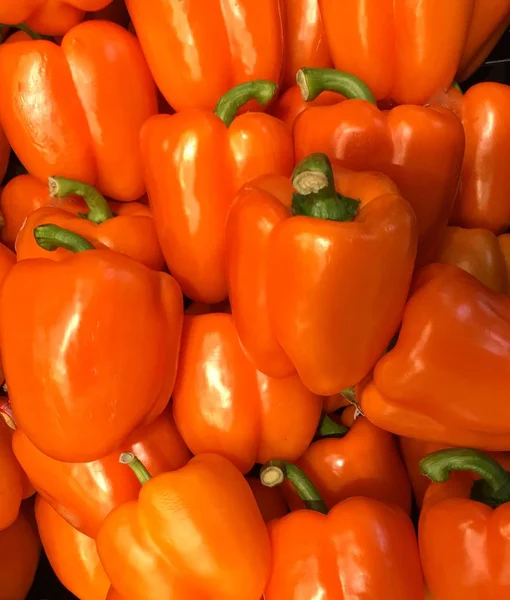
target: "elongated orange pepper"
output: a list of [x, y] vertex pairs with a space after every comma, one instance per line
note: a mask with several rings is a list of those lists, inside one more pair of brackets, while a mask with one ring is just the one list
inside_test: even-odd
[[3, 180], [6, 172], [9, 160], [10, 152], [10, 145], [4, 132], [0, 125], [0, 185]]
[[190, 108], [213, 109], [221, 96], [234, 86], [251, 80], [262, 79], [278, 82], [281, 74], [283, 62], [283, 35], [279, 0], [238, 0], [234, 3], [215, 0], [154, 0], [149, 4], [143, 0], [127, 0], [126, 5], [155, 81], [169, 104], [177, 111]]
[[56, 174], [95, 185], [105, 195], [116, 200], [129, 201], [138, 199], [145, 192], [139, 144], [140, 128], [146, 119], [157, 112], [156, 90], [138, 42], [134, 36], [116, 24], [98, 21], [88, 21], [76, 26], [65, 35], [60, 46], [44, 40], [17, 42], [0, 46], [0, 76], [4, 90], [0, 98], [0, 120], [14, 151], [28, 171], [43, 181]]
[[272, 461], [261, 468], [261, 481], [271, 487], [282, 483], [286, 477], [296, 489], [309, 510], [299, 510], [269, 523], [268, 528], [271, 542], [272, 562], [271, 576], [264, 593], [264, 600], [281, 600], [322, 598], [329, 600], [340, 598], [362, 598], [368, 600], [406, 600], [424, 598], [423, 581], [415, 533], [410, 519], [399, 507], [388, 505], [372, 498], [360, 497], [349, 498], [335, 505], [328, 515], [324, 502], [311, 481], [295, 465], [281, 461]]
[[331, 70], [302, 69], [298, 79], [305, 100], [312, 100], [324, 90], [340, 92], [348, 99], [332, 106], [313, 107], [301, 113], [294, 123], [295, 152], [297, 161], [314, 152], [322, 152], [345, 168], [361, 171], [377, 171], [385, 174], [395, 182], [404, 198], [412, 205], [418, 221], [419, 235], [417, 265], [423, 265], [431, 260], [450, 217], [459, 182], [464, 151], [464, 133], [459, 118], [444, 106], [398, 106], [385, 112], [376, 107], [372, 93], [363, 82], [346, 74]]
[[[363, 389], [361, 403], [362, 412], [376, 425], [399, 435], [451, 445], [475, 447], [488, 450], [510, 450], [510, 407], [507, 401], [509, 392], [510, 347], [504, 341], [510, 337], [510, 297], [490, 290], [469, 274], [455, 266], [434, 264], [422, 270], [405, 310], [397, 343], [376, 365], [372, 382]], [[490, 410], [486, 410], [482, 398], [490, 398]]]
[[289, 375], [295, 369], [306, 386], [315, 393], [326, 395], [337, 393], [363, 379], [387, 347], [398, 326], [408, 292], [415, 259], [417, 235], [415, 216], [408, 202], [399, 196], [396, 186], [383, 174], [351, 172], [337, 167], [333, 172], [326, 156], [320, 154], [307, 157], [296, 168], [293, 177], [295, 194], [287, 178], [272, 176], [253, 181], [240, 191], [230, 211], [227, 226], [227, 274], [232, 312], [244, 350], [259, 370], [273, 377]]
[[269, 575], [270, 551], [267, 530], [249, 486], [239, 471], [225, 458], [211, 454], [196, 456], [183, 468], [172, 473], [165, 473], [151, 479], [145, 468], [129, 452], [121, 455], [121, 461], [132, 466], [143, 485], [138, 500], [124, 504], [110, 514], [102, 526], [97, 539], [99, 556], [113, 587], [123, 596], [132, 600], [159, 600], [166, 598], [185, 600], [192, 598], [220, 598], [224, 600], [238, 600], [241, 593], [244, 600], [260, 600]]
[[109, 581], [100, 562], [94, 540], [76, 530], [70, 525], [41, 497], [37, 497], [35, 504], [35, 513], [38, 530], [45, 553], [53, 570], [62, 584], [77, 597], [89, 600], [104, 600], [110, 585]]
[[[0, 285], [1, 285], [16, 262], [16, 257], [14, 253], [7, 247], [0, 243]], [[0, 355], [0, 380], [2, 384], [5, 380], [5, 377], [2, 362]]]
[[23, 22], [33, 30], [44, 35], [55, 36], [63, 35], [84, 18], [86, 12], [99, 10], [107, 6], [112, 0], [22, 0], [15, 2], [8, 0], [0, 6], [0, 23], [15, 25]]
[[[176, 374], [183, 313], [182, 295], [177, 283], [170, 275], [153, 271], [129, 257], [107, 250], [97, 250], [82, 237], [52, 225], [42, 225], [33, 232], [39, 243], [50, 251], [63, 245], [77, 253], [60, 262], [42, 259], [20, 261], [12, 268], [4, 282], [0, 299], [0, 343], [10, 398], [17, 424], [38, 449], [53, 459], [72, 462], [85, 462], [102, 458], [111, 452], [138, 426], [150, 423], [164, 410], [172, 392]], [[42, 289], [51, 290], [51, 301], [40, 302]]]
[[214, 313], [194, 316], [185, 315], [178, 374], [173, 395], [173, 412], [176, 424], [184, 440], [193, 453], [213, 452], [224, 456], [233, 462], [243, 473], [247, 473], [254, 465], [278, 457], [294, 461], [305, 451], [313, 438], [321, 415], [322, 399], [308, 390], [296, 375], [280, 379], [271, 378], [257, 371], [246, 357], [240, 344], [232, 315]]
[[[454, 79], [460, 63], [472, 21], [475, 0], [426, 0], [354, 0], [339, 2], [335, 0], [319, 0], [327, 39], [334, 65], [338, 69], [351, 73], [366, 81], [378, 100], [390, 98], [401, 104], [423, 105], [432, 95], [446, 89]], [[491, 12], [492, 8], [485, 7], [486, 12]]]
[[148, 193], [162, 250], [169, 268], [181, 286], [184, 294], [193, 300], [211, 304], [217, 303], [227, 298], [225, 271], [225, 225], [228, 211], [238, 188], [251, 179], [267, 173], [290, 174], [294, 165], [292, 136], [283, 123], [271, 116], [261, 113], [249, 113], [235, 117], [238, 109], [251, 99], [256, 99], [261, 105], [269, 102], [276, 90], [276, 85], [267, 81], [255, 81], [233, 88], [219, 101], [214, 114], [205, 110], [186, 110], [171, 116], [161, 115], [149, 119], [141, 130], [141, 145]]
[[163, 270], [164, 260], [157, 237], [150, 207], [138, 202], [122, 203], [108, 202], [96, 189], [87, 184], [58, 177], [52, 177], [48, 180], [51, 195], [61, 199], [71, 196], [78, 196], [85, 201], [77, 205], [82, 210], [69, 212], [63, 208], [49, 206], [40, 208], [29, 215], [19, 233], [16, 242], [17, 261], [29, 258], [43, 258], [59, 261], [69, 257], [69, 250], [59, 248], [50, 254], [38, 245], [33, 233], [37, 226], [48, 224], [54, 224], [83, 236], [97, 248], [107, 248], [135, 259], [155, 270]]

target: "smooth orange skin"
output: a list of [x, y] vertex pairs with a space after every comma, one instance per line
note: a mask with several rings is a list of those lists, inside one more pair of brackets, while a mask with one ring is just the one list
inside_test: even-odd
[[510, 172], [507, 159], [510, 152], [510, 86], [491, 82], [485, 82], [474, 86], [467, 91], [461, 104], [456, 107], [464, 127], [466, 139], [466, 148], [462, 171], [461, 185], [450, 221], [452, 224], [471, 228], [475, 227], [488, 229], [497, 234], [505, 232], [510, 225]]
[[136, 430], [121, 444], [121, 448], [98, 460], [86, 463], [75, 463], [55, 461], [37, 450], [20, 428], [15, 432], [12, 443], [15, 455], [40, 495], [75, 529], [94, 539], [103, 521], [112, 510], [123, 503], [137, 498], [140, 484], [130, 469], [119, 463], [119, 451], [133, 451], [154, 475], [182, 467], [190, 459], [191, 454], [185, 445], [176, 428], [170, 412], [166, 411], [151, 423]]
[[[16, 423], [39, 450], [54, 459], [72, 462], [85, 462], [102, 458], [114, 450], [138, 426], [150, 423], [163, 411], [172, 393], [176, 373], [183, 314], [182, 294], [176, 281], [165, 273], [157, 273], [128, 257], [106, 250], [88, 250], [60, 262], [44, 259], [23, 260], [15, 265], [4, 282], [0, 299], [0, 344], [9, 392]], [[41, 290], [49, 290], [41, 301]]]
[[343, 96], [335, 92], [325, 91], [318, 95], [315, 100], [307, 102], [303, 99], [300, 88], [295, 84], [282, 94], [272, 105], [269, 110], [270, 114], [276, 117], [285, 123], [292, 130], [295, 121], [300, 114], [309, 108], [320, 106], [328, 106], [336, 104], [346, 99]]
[[294, 127], [296, 162], [314, 152], [323, 152], [345, 168], [360, 171], [378, 171], [390, 177], [398, 187], [402, 195], [413, 207], [418, 221], [419, 237], [417, 264], [422, 266], [431, 260], [450, 217], [459, 183], [464, 152], [464, 132], [461, 122], [452, 111], [442, 106], [398, 106], [386, 112], [363, 100], [347, 100], [334, 105], [311, 108], [298, 115]]
[[283, 0], [281, 4], [285, 45], [284, 63], [282, 77], [282, 86], [287, 88], [295, 84], [297, 71], [303, 67], [313, 67], [326, 68], [332, 65], [319, 8], [319, 0]]
[[[510, 337], [510, 298], [486, 288], [471, 275], [454, 266], [435, 264], [423, 269], [404, 312], [399, 338], [395, 347], [382, 357], [374, 369], [373, 381], [363, 391], [361, 401], [362, 412], [376, 425], [399, 435], [464, 447], [473, 447], [488, 450], [510, 450], [510, 408], [507, 401], [510, 349], [502, 341]], [[490, 398], [490, 411], [487, 411], [482, 398]]]
[[263, 518], [266, 523], [284, 516], [290, 511], [279, 486], [270, 488], [262, 484], [258, 477], [247, 477], [247, 481], [256, 500], [260, 511]]
[[375, 600], [410, 600], [424, 597], [423, 583], [416, 539], [411, 521], [401, 509], [367, 498], [358, 497], [346, 500], [336, 505], [327, 516], [308, 510], [297, 511], [269, 524], [269, 531], [272, 549], [272, 573], [264, 594], [264, 600], [297, 600], [319, 598], [326, 600], [352, 599]]
[[[241, 589], [243, 600], [260, 600], [269, 575], [270, 563], [270, 550], [267, 530], [250, 487], [239, 471], [226, 459], [218, 455], [204, 454], [194, 458], [182, 469], [153, 478], [141, 488], [138, 502], [127, 503], [112, 512], [103, 524], [97, 539], [98, 552], [113, 587], [123, 596], [132, 600], [171, 598], [175, 600], [238, 600]], [[221, 523], [221, 536], [217, 531]]]
[[497, 237], [491, 231], [484, 229], [467, 229], [451, 226], [447, 229], [435, 260], [440, 263], [455, 265], [476, 277], [479, 281], [494, 291], [502, 293], [508, 293], [508, 286], [507, 265]]
[[45, 182], [49, 176], [56, 174], [93, 184], [105, 195], [120, 201], [137, 200], [145, 192], [139, 144], [139, 133], [144, 120], [157, 112], [156, 89], [136, 38], [117, 24], [99, 21], [87, 21], [73, 28], [64, 36], [61, 46], [45, 41], [31, 41], [8, 44], [0, 48], [0, 75], [6, 90], [0, 99], [0, 120], [13, 149], [29, 172]]
[[37, 497], [35, 503], [35, 513], [39, 535], [46, 555], [55, 573], [62, 584], [76, 596], [82, 600], [104, 600], [110, 586], [109, 581], [100, 562], [95, 543], [93, 539], [77, 531], [71, 526], [41, 497]]
[[250, 180], [266, 173], [290, 174], [294, 166], [293, 141], [290, 133], [279, 119], [260, 113], [249, 113], [237, 117], [228, 129], [221, 119], [209, 112], [198, 110], [189, 110], [173, 115], [159, 115], [148, 120], [141, 131], [141, 146], [148, 194], [161, 247], [170, 271], [180, 284], [184, 294], [193, 300], [211, 304], [218, 303], [227, 297], [225, 270], [225, 227], [228, 211], [237, 189]]
[[306, 389], [297, 376], [275, 379], [258, 372], [246, 357], [240, 344], [232, 315], [215, 313], [193, 316], [185, 315], [178, 374], [173, 395], [173, 412], [176, 424], [185, 442], [194, 454], [213, 452], [226, 457], [245, 474], [257, 463], [263, 463], [274, 458], [294, 461], [305, 451], [313, 438], [319, 421], [322, 408], [322, 399]]
[[4, 132], [0, 125], [0, 184], [3, 180], [7, 169], [10, 155], [10, 145]]
[[189, 108], [213, 109], [221, 96], [228, 90], [236, 85], [250, 80], [263, 79], [279, 82], [283, 61], [283, 36], [279, 0], [240, 0], [234, 3], [220, 0], [155, 0], [148, 4], [143, 0], [127, 0], [126, 5], [148, 63], [157, 85], [170, 105], [177, 111]]
[[345, 3], [334, 0], [319, 0], [327, 40], [335, 68], [358, 76], [368, 85], [378, 100], [390, 98], [400, 104], [412, 104], [423, 105], [432, 95], [449, 87], [459, 66], [471, 23], [475, 0], [426, 0], [353, 0]]
[[475, 0], [475, 6], [466, 42], [456, 76], [456, 81], [464, 81], [472, 75], [485, 60], [499, 40], [510, 23], [510, 8], [508, 0]]
[[[7, 247], [0, 243], [0, 286], [16, 262], [16, 257], [14, 253]], [[5, 377], [2, 361], [0, 355], [0, 382], [4, 383]]]
[[469, 499], [473, 482], [472, 474], [455, 472], [446, 483], [431, 484], [426, 493], [419, 521], [419, 547], [425, 578], [434, 600], [450, 600], [455, 597], [467, 600], [498, 600], [507, 596], [510, 591], [510, 575], [507, 557], [510, 550], [508, 531], [510, 516], [510, 503], [504, 504], [494, 510], [489, 506]]
[[19, 510], [23, 496], [23, 481], [22, 470], [12, 450], [11, 439], [12, 441], [12, 431], [6, 423], [0, 417], [0, 467], [2, 474], [0, 481], [0, 532], [14, 523], [18, 516]]
[[[408, 514], [411, 508], [411, 489], [409, 479], [401, 459], [393, 435], [373, 425], [365, 418], [359, 417], [352, 424], [348, 433], [342, 438], [324, 438], [313, 442], [305, 453], [296, 461], [296, 465], [305, 472], [314, 484], [330, 510], [338, 503], [350, 497], [361, 496], [371, 498], [387, 503], [393, 503], [401, 507]], [[293, 510], [305, 507], [289, 485], [285, 487], [287, 501]]]
[[[137, 202], [127, 203], [115, 203], [111, 202], [110, 206], [115, 216], [98, 225], [93, 222], [60, 208], [54, 207], [42, 207], [29, 215], [19, 233], [16, 242], [17, 261], [34, 258], [46, 258], [51, 260], [60, 261], [70, 257], [71, 252], [62, 248], [50, 253], [40, 247], [35, 240], [33, 232], [36, 227], [45, 224], [53, 224], [79, 234], [88, 240], [97, 248], [106, 248], [135, 259], [150, 268], [160, 272], [164, 267], [164, 260], [157, 238], [150, 208]], [[83, 209], [81, 213], [87, 213], [86, 207], [82, 204]]]
[[508, 287], [508, 291], [510, 294], [510, 234], [505, 234], [498, 236], [499, 247], [501, 251], [505, 264], [507, 276]]
[[0, 532], [0, 600], [25, 600], [33, 581], [36, 571], [40, 553], [40, 542], [35, 529], [27, 517], [21, 511], [16, 521], [9, 527]]

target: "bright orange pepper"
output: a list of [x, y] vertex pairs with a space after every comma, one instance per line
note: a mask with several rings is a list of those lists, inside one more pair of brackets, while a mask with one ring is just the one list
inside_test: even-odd
[[[193, 598], [217, 598], [223, 600], [238, 600], [241, 594], [243, 600], [260, 600], [269, 575], [270, 551], [267, 530], [249, 486], [239, 471], [225, 458], [210, 453], [194, 457], [183, 469], [151, 478], [141, 464], [133, 464], [143, 485], [138, 500], [124, 504], [107, 517], [98, 535], [97, 546], [100, 558], [113, 587], [123, 596], [132, 600], [160, 600], [167, 597], [176, 600], [189, 600]], [[128, 453], [120, 458], [128, 464], [134, 457]]]
[[[364, 414], [376, 425], [399, 435], [451, 445], [475, 447], [487, 450], [510, 450], [510, 406], [507, 400], [510, 390], [510, 346], [504, 341], [510, 338], [510, 298], [487, 288], [471, 275], [454, 266], [435, 264], [423, 269], [405, 309], [397, 344], [376, 364], [372, 382], [364, 388], [361, 397], [361, 407]], [[483, 399], [490, 403], [489, 411]]]
[[[434, 94], [446, 89], [452, 82], [459, 66], [471, 23], [476, 0], [352, 0], [345, 2], [335, 0], [319, 0], [327, 39], [335, 68], [358, 76], [369, 85], [377, 99], [391, 98], [400, 104], [411, 104], [422, 105]], [[486, 7], [487, 12], [493, 10]]]
[[0, 99], [0, 120], [14, 151], [28, 171], [43, 181], [55, 174], [93, 184], [106, 196], [122, 201], [132, 201], [143, 195], [145, 190], [139, 144], [140, 128], [146, 119], [157, 112], [156, 90], [138, 42], [135, 37], [116, 24], [98, 21], [88, 21], [76, 26], [66, 34], [60, 46], [44, 40], [24, 41], [0, 46], [0, 73], [3, 89]]
[[288, 506], [282, 493], [278, 487], [270, 488], [263, 485], [258, 477], [246, 477], [263, 518], [266, 523], [274, 519], [280, 518], [289, 512]]
[[[99, 460], [86, 463], [74, 463], [57, 461], [46, 456], [33, 445], [21, 429], [17, 429], [14, 435], [12, 444], [15, 455], [40, 495], [75, 529], [90, 537], [95, 537], [104, 519], [116, 507], [137, 497], [139, 489], [138, 481], [130, 471], [122, 467], [118, 461], [118, 450]], [[136, 430], [122, 443], [122, 448], [136, 453], [153, 473], [157, 474], [182, 467], [192, 456], [177, 431], [172, 417], [169, 411], [165, 411], [152, 423]]]
[[[39, 225], [54, 224], [83, 236], [97, 248], [107, 248], [135, 259], [155, 270], [163, 270], [164, 260], [156, 234], [151, 209], [147, 206], [138, 202], [122, 203], [109, 202], [91, 186], [75, 181], [54, 177], [50, 179], [51, 194], [61, 199], [75, 195], [83, 198], [85, 202], [76, 202], [71, 213], [64, 208], [47, 206], [37, 209], [28, 216], [16, 239], [17, 261], [29, 258], [45, 258], [57, 261], [64, 260], [70, 256], [70, 251], [60, 247], [50, 254], [36, 243], [33, 232]], [[80, 210], [76, 214], [76, 205]]]
[[14, 523], [18, 516], [19, 510], [23, 496], [23, 477], [22, 470], [12, 450], [12, 431], [0, 416], [0, 467], [2, 474], [0, 481], [0, 531], [8, 527]]
[[497, 461], [481, 452], [468, 449], [451, 449], [437, 452], [426, 457], [420, 463], [420, 468], [433, 482], [429, 487], [425, 496], [419, 522], [419, 547], [425, 578], [434, 600], [449, 600], [459, 598], [466, 600], [497, 600], [508, 597], [510, 590], [510, 568], [506, 558], [510, 552], [510, 542], [508, 533], [510, 525], [510, 474]]
[[313, 107], [334, 105], [345, 100], [344, 96], [336, 92], [330, 91], [325, 91], [321, 93], [313, 100], [308, 102], [303, 99], [300, 87], [295, 84], [284, 92], [269, 109], [270, 114], [283, 121], [292, 130], [294, 124], [298, 116], [307, 109]]
[[412, 206], [416, 214], [419, 229], [418, 266], [430, 262], [450, 217], [459, 182], [464, 151], [464, 132], [459, 118], [444, 106], [397, 106], [389, 110], [380, 110], [375, 104], [372, 94], [361, 81], [348, 75], [330, 70], [303, 69], [300, 73], [299, 81], [304, 97], [311, 101], [324, 90], [342, 92], [348, 99], [331, 106], [312, 107], [301, 113], [295, 121], [293, 132], [297, 162], [313, 152], [322, 152], [345, 168], [361, 171], [378, 171], [390, 177], [398, 187], [402, 195]]
[[295, 194], [289, 181], [282, 177], [270, 176], [250, 183], [240, 191], [229, 213], [227, 225], [227, 276], [233, 317], [244, 349], [259, 370], [273, 377], [289, 375], [295, 369], [306, 386], [315, 393], [325, 395], [337, 393], [362, 380], [385, 350], [399, 324], [409, 289], [415, 259], [417, 235], [415, 216], [408, 202], [399, 196], [397, 188], [386, 176], [376, 173], [360, 173], [337, 168], [332, 173], [330, 163], [324, 155], [312, 155], [299, 164], [293, 175]]
[[16, 521], [6, 529], [0, 531], [0, 600], [25, 600], [33, 582], [39, 560], [40, 550], [40, 543], [35, 528], [26, 516], [21, 511]]
[[508, 285], [507, 266], [504, 255], [498, 239], [491, 231], [484, 229], [467, 229], [451, 226], [447, 228], [435, 260], [439, 263], [455, 265], [470, 273], [486, 286], [497, 292], [506, 293], [510, 291]]
[[3, 180], [7, 169], [10, 155], [10, 145], [4, 132], [0, 125], [0, 184]]
[[505, 234], [498, 236], [499, 247], [503, 256], [507, 273], [508, 291], [510, 294], [510, 234]]
[[[8, 248], [2, 244], [0, 244], [0, 286], [16, 262], [16, 257], [14, 253]], [[5, 380], [5, 376], [2, 362], [0, 356], [0, 386]]]
[[304, 452], [313, 438], [321, 415], [322, 399], [308, 390], [295, 375], [287, 378], [275, 379], [258, 372], [246, 357], [238, 338], [232, 315], [215, 313], [193, 316], [185, 315], [178, 374], [173, 394], [173, 411], [176, 424], [184, 440], [193, 453], [213, 452], [224, 456], [233, 462], [243, 473], [247, 473], [254, 465], [278, 457], [294, 461]]
[[94, 540], [76, 530], [70, 525], [41, 497], [36, 497], [35, 512], [38, 530], [45, 553], [53, 570], [62, 584], [77, 597], [86, 600], [104, 600], [110, 585], [109, 581], [100, 562]]
[[184, 294], [193, 300], [213, 304], [224, 300], [227, 296], [225, 272], [225, 226], [228, 210], [239, 187], [251, 179], [267, 173], [290, 174], [294, 165], [293, 141], [290, 132], [278, 119], [263, 113], [248, 113], [235, 118], [238, 108], [253, 97], [264, 105], [274, 96], [276, 85], [266, 81], [256, 81], [232, 89], [220, 101], [214, 114], [205, 110], [186, 110], [171, 116], [161, 115], [149, 119], [141, 130], [141, 145], [148, 193], [160, 242], [168, 267], [182, 287]]
[[149, 3], [144, 0], [126, 0], [126, 6], [157, 85], [170, 105], [177, 111], [190, 108], [213, 109], [221, 96], [234, 86], [251, 80], [262, 79], [279, 82], [283, 62], [283, 35], [279, 0], [238, 0], [234, 3], [217, 0], [153, 0]]
[[284, 63], [282, 78], [282, 85], [287, 88], [295, 84], [297, 71], [304, 66], [309, 67], [330, 67], [332, 63], [319, 10], [319, 0], [281, 0], [285, 44]]
[[[77, 253], [60, 262], [43, 259], [22, 260], [14, 266], [4, 282], [0, 299], [0, 343], [10, 398], [17, 424], [40, 451], [57, 460], [79, 462], [96, 460], [109, 454], [138, 426], [150, 423], [163, 411], [170, 397], [175, 380], [183, 314], [182, 295], [177, 283], [170, 275], [153, 271], [129, 257], [106, 250], [98, 250], [78, 235], [51, 225], [42, 225], [33, 232], [40, 244], [50, 250], [62, 246], [71, 248]], [[41, 302], [41, 290], [52, 290], [45, 297]]]

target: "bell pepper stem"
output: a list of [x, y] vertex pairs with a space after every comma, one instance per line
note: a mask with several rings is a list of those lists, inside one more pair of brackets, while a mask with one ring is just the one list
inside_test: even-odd
[[275, 83], [265, 80], [256, 80], [240, 84], [234, 87], [227, 92], [219, 99], [214, 112], [228, 127], [230, 126], [241, 107], [251, 100], [255, 100], [263, 106], [267, 105], [274, 97], [278, 87]]
[[459, 448], [437, 451], [426, 456], [419, 462], [420, 472], [430, 478], [433, 482], [440, 483], [447, 481], [452, 471], [469, 471], [479, 476], [483, 481], [481, 500], [492, 506], [510, 502], [510, 474], [497, 461], [480, 451], [472, 449]]
[[303, 99], [308, 102], [315, 100], [319, 94], [325, 91], [330, 91], [338, 93], [349, 99], [361, 99], [376, 105], [376, 99], [368, 86], [360, 79], [354, 75], [333, 69], [304, 67], [297, 71], [296, 77], [296, 81], [300, 89]]
[[119, 461], [121, 464], [129, 466], [137, 478], [141, 485], [143, 485], [151, 479], [152, 477], [146, 468], [140, 460], [131, 452], [124, 452], [119, 456]]
[[327, 509], [326, 504], [309, 478], [300, 469], [290, 462], [281, 460], [272, 460], [261, 467], [260, 476], [261, 483], [267, 487], [275, 487], [281, 484], [286, 478], [290, 481], [294, 487], [307, 508], [323, 514], [327, 514]]
[[295, 216], [305, 216], [340, 222], [353, 221], [357, 215], [360, 201], [340, 194], [336, 191], [331, 163], [328, 157], [322, 153], [314, 153], [303, 159], [296, 167], [292, 176], [292, 181], [295, 191], [292, 201], [292, 211]]
[[0, 404], [0, 416], [10, 429], [16, 430], [16, 424], [13, 413], [11, 404], [8, 400], [4, 399]]
[[462, 94], [463, 94], [462, 90], [459, 84], [455, 81], [452, 82], [452, 87], [453, 87], [459, 92]]
[[94, 247], [90, 242], [80, 235], [62, 228], [53, 224], [38, 225], [34, 230], [34, 237], [38, 245], [45, 250], [50, 251], [54, 251], [61, 247], [76, 253], [79, 252], [94, 249]]
[[322, 416], [317, 432], [320, 437], [342, 437], [350, 431], [347, 427], [340, 425], [334, 421], [326, 414]]
[[100, 224], [114, 216], [105, 198], [93, 186], [79, 181], [57, 176], [53, 176], [48, 178], [48, 185], [51, 196], [58, 198], [64, 198], [71, 195], [76, 195], [81, 197], [85, 202], [89, 210], [86, 216], [89, 221]]
[[34, 31], [26, 25], [23, 23], [17, 23], [19, 24], [12, 25], [0, 24], [0, 32], [4, 27], [9, 27], [23, 31], [29, 35], [33, 40], [42, 40], [43, 36]]

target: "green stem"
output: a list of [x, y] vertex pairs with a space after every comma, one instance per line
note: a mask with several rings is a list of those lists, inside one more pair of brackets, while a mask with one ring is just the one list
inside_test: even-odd
[[100, 224], [107, 220], [112, 218], [113, 214], [105, 198], [93, 186], [79, 181], [57, 176], [53, 176], [48, 178], [48, 185], [51, 196], [58, 198], [64, 198], [71, 195], [81, 196], [86, 203], [89, 210], [86, 216], [89, 221]]
[[241, 107], [251, 100], [255, 100], [263, 106], [269, 103], [273, 98], [276, 92], [278, 85], [266, 80], [256, 80], [237, 85], [224, 94], [217, 103], [214, 113], [229, 127], [233, 121], [237, 113]]
[[477, 499], [491, 506], [496, 506], [510, 501], [510, 474], [496, 461], [481, 451], [461, 448], [457, 449], [442, 450], [429, 454], [420, 461], [419, 466], [421, 472], [435, 482], [440, 483], [447, 481], [452, 471], [469, 471], [478, 475], [483, 480], [482, 487], [478, 487], [478, 495]]
[[272, 460], [262, 466], [260, 473], [260, 479], [263, 485], [267, 487], [275, 487], [287, 479], [291, 482], [307, 508], [327, 515], [327, 509], [326, 504], [309, 478], [297, 467], [289, 462], [281, 460]]
[[40, 40], [44, 38], [41, 35], [34, 31], [23, 23], [19, 23], [12, 25], [0, 24], [0, 29], [3, 30], [3, 28], [8, 27], [16, 29], [23, 31], [29, 35], [33, 40]]
[[152, 477], [146, 468], [140, 460], [131, 452], [123, 452], [120, 456], [119, 461], [121, 464], [129, 466], [137, 478], [141, 485], [143, 485], [151, 479]]
[[459, 84], [455, 81], [452, 82], [452, 87], [453, 87], [458, 90], [461, 94], [463, 94], [462, 90]]
[[94, 249], [94, 247], [90, 242], [80, 235], [53, 224], [38, 225], [34, 230], [34, 237], [38, 245], [42, 248], [48, 251], [54, 251], [59, 248], [63, 248], [76, 253], [79, 252]]
[[332, 168], [329, 158], [324, 153], [316, 153], [308, 156], [297, 165], [292, 176], [292, 182], [296, 191], [293, 196], [292, 203], [293, 214], [297, 216], [304, 216], [340, 222], [354, 221], [361, 201], [336, 193]]
[[296, 75], [296, 80], [301, 92], [303, 99], [308, 102], [316, 99], [318, 95], [325, 91], [330, 91], [338, 93], [349, 99], [359, 99], [364, 100], [376, 105], [376, 99], [368, 86], [359, 78], [351, 74], [333, 69], [319, 68], [301, 68]]
[[347, 427], [340, 425], [334, 421], [327, 415], [323, 415], [321, 419], [317, 433], [319, 434], [319, 437], [342, 437], [346, 435], [349, 431]]

